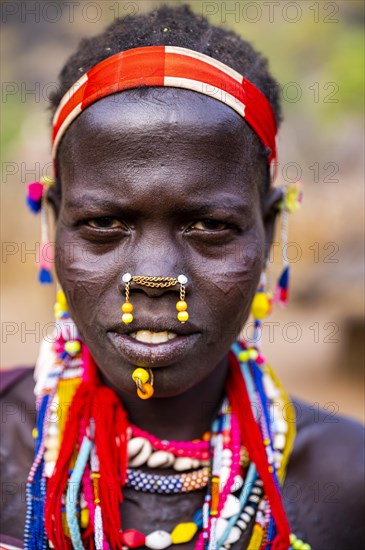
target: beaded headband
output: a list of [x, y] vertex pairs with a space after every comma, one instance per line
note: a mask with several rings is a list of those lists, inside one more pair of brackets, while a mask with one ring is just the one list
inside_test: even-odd
[[53, 120], [52, 145], [53, 143], [52, 156], [55, 161], [58, 145], [66, 130], [79, 114], [93, 103], [109, 95], [126, 90], [144, 86], [181, 88], [195, 91], [221, 101], [236, 111], [250, 126], [258, 136], [264, 145], [270, 149], [269, 164], [276, 159], [276, 140], [277, 126], [273, 109], [263, 93], [247, 79], [228, 66], [206, 55], [189, 49], [172, 46], [147, 46], [132, 49], [118, 53], [98, 63], [79, 79], [68, 91], [61, 100]]

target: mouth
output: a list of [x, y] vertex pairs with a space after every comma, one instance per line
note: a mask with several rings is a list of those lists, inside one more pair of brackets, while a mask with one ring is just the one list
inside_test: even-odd
[[185, 356], [189, 354], [201, 335], [198, 331], [191, 331], [179, 328], [172, 330], [153, 330], [146, 328], [139, 328], [126, 334], [119, 329], [107, 331], [107, 335], [112, 345], [125, 360], [135, 366], [154, 367], [161, 367], [168, 366], [183, 360]]
[[147, 344], [159, 344], [167, 342], [177, 337], [176, 333], [168, 331], [156, 332], [149, 330], [145, 329], [143, 330], [139, 330], [135, 332], [130, 333], [130, 337], [140, 342]]

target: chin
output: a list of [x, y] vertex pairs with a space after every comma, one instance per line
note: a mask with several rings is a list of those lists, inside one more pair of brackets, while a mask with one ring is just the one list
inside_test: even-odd
[[[127, 363], [121, 358], [111, 357], [109, 361], [105, 361], [105, 355], [102, 361], [98, 363], [96, 355], [95, 359], [99, 368], [103, 381], [112, 387], [118, 394], [126, 394], [132, 396], [136, 396], [136, 386], [132, 379], [132, 374], [134, 369], [139, 366], [145, 368], [149, 367], [152, 368], [154, 377], [154, 394], [152, 399], [167, 398], [176, 397], [187, 392], [201, 383], [205, 378], [209, 376], [211, 369], [206, 365], [198, 364], [193, 359], [171, 364], [164, 366], [154, 367], [144, 363], [135, 364]], [[201, 352], [198, 356], [202, 356]]]

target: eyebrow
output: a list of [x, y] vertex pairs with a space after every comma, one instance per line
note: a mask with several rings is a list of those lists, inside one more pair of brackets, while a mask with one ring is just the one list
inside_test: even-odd
[[[234, 211], [240, 214], [245, 213], [253, 209], [247, 202], [230, 195], [224, 194], [216, 197], [208, 202], [205, 197], [203, 202], [197, 203], [195, 198], [192, 202], [181, 204], [176, 204], [176, 209], [183, 214], [193, 213], [197, 215], [209, 212], [209, 211], [226, 210]], [[68, 211], [78, 211], [84, 208], [92, 210], [104, 209], [109, 210], [122, 210], [136, 214], [139, 210], [135, 205], [128, 202], [124, 202], [119, 200], [115, 201], [105, 198], [85, 194], [81, 199], [65, 200], [64, 208]]]
[[193, 212], [197, 214], [212, 211], [222, 210], [221, 211], [227, 210], [234, 211], [240, 214], [247, 211], [252, 209], [247, 203], [235, 200], [226, 200], [222, 201], [219, 197], [217, 201], [206, 202], [198, 204], [194, 203], [181, 205], [178, 206], [178, 210], [182, 213], [189, 213]]
[[119, 206], [119, 204], [111, 200], [98, 197], [96, 197], [93, 195], [86, 195], [88, 194], [82, 196], [79, 200], [78, 198], [74, 199], [65, 199], [64, 208], [67, 210], [79, 210], [85, 207], [89, 208], [94, 206], [97, 208], [109, 208]]

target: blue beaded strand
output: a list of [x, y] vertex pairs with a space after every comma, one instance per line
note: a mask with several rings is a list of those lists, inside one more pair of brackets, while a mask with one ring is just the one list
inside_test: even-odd
[[[261, 407], [264, 415], [264, 419], [266, 429], [269, 435], [271, 451], [274, 452], [272, 441], [273, 441], [273, 436], [271, 431], [270, 420], [269, 403], [266, 394], [264, 390], [262, 378], [263, 376], [262, 371], [256, 362], [252, 362], [252, 366], [251, 366], [256, 385], [258, 396], [261, 402]], [[273, 470], [273, 476], [276, 487], [280, 492], [280, 486], [275, 467]]]
[[239, 512], [235, 515], [230, 518], [227, 525], [225, 530], [220, 538], [217, 543], [217, 549], [223, 546], [232, 528], [235, 524], [239, 518], [241, 514], [243, 509], [246, 504], [250, 494], [255, 481], [257, 478], [257, 474], [255, 464], [251, 463], [248, 469], [243, 487], [242, 486], [241, 492], [239, 498]]
[[43, 454], [44, 450], [43, 443], [43, 429], [47, 410], [50, 399], [50, 395], [45, 395], [42, 399], [39, 409], [36, 427], [37, 433], [35, 449], [35, 459], [31, 468], [26, 488], [26, 508], [27, 506], [24, 536], [24, 546], [25, 550], [43, 550], [47, 548], [47, 542], [44, 524], [44, 507], [46, 492], [46, 481], [43, 477], [43, 471], [44, 465]]
[[[192, 474], [157, 475], [151, 474], [129, 468], [127, 470], [127, 481], [126, 485], [133, 488], [135, 490], [144, 492], [164, 494], [173, 494], [196, 490], [203, 488], [200, 486], [194, 487], [187, 489], [184, 485], [185, 479], [192, 476]], [[206, 472], [207, 478], [209, 473], [205, 467], [195, 473], [195, 474], [203, 477]]]
[[255, 361], [251, 360], [249, 362], [253, 376], [256, 388], [260, 398], [262, 405], [262, 409], [264, 416], [266, 428], [270, 435], [270, 439], [272, 442], [272, 437], [270, 419], [270, 405], [263, 387], [263, 375], [262, 371], [259, 367]]
[[266, 546], [267, 550], [271, 550], [272, 546], [271, 541], [273, 541], [276, 535], [276, 532], [275, 523], [272, 517], [271, 516], [267, 531], [266, 536], [266, 542], [267, 540]]
[[[239, 354], [242, 349], [241, 345], [237, 341], [232, 347], [237, 359], [240, 363], [241, 369], [249, 396], [253, 412], [260, 426], [260, 414], [257, 410], [256, 403], [258, 397], [260, 400], [261, 408], [265, 416], [265, 427], [266, 425], [266, 419], [269, 419], [268, 412], [268, 403], [262, 382], [262, 373], [261, 369], [254, 360], [250, 359], [243, 361], [239, 361]], [[275, 468], [273, 468], [273, 478], [275, 483], [279, 488], [279, 484]], [[269, 525], [273, 524], [273, 530], [275, 527], [271, 513], [270, 514], [270, 520]], [[255, 379], [253, 373], [257, 374]], [[250, 363], [251, 369], [248, 367]], [[271, 436], [270, 438], [270, 445], [271, 443]], [[261, 379], [259, 376], [261, 373]], [[261, 425], [260, 428], [262, 432]], [[268, 422], [269, 426], [270, 422]]]
[[66, 516], [71, 538], [73, 550], [85, 550], [82, 541], [81, 534], [77, 517], [77, 496], [79, 492], [83, 474], [92, 448], [92, 442], [86, 435], [83, 439], [71, 477], [69, 478], [66, 499]]

